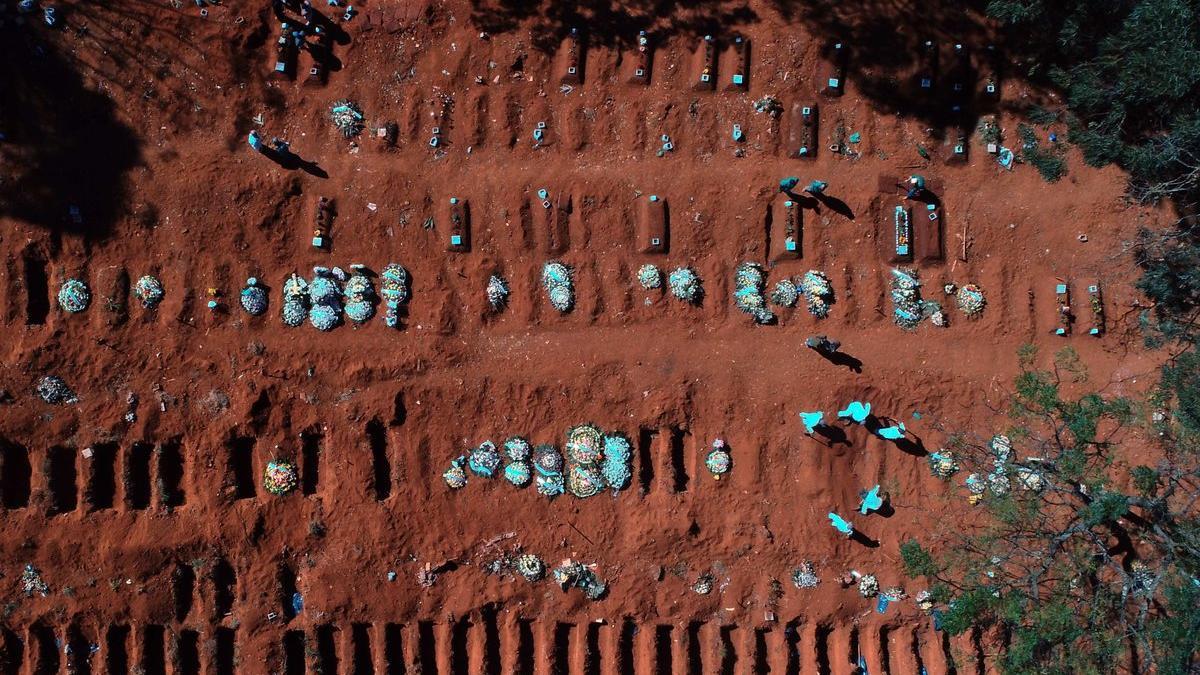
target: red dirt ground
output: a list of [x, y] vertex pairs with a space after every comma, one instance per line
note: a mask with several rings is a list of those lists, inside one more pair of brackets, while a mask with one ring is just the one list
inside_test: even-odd
[[[925, 459], [850, 427], [848, 445], [829, 448], [804, 435], [796, 412], [869, 400], [877, 413], [903, 420], [929, 451], [942, 441], [934, 425], [996, 431], [1020, 344], [1076, 348], [1095, 385], [1118, 394], [1152, 381], [1156, 357], [1140, 351], [1131, 265], [1121, 243], [1166, 215], [1125, 205], [1121, 172], [1086, 168], [1073, 150], [1065, 179], [1048, 185], [1028, 165], [1004, 172], [973, 138], [968, 164], [946, 166], [947, 142], [931, 140], [924, 123], [860, 92], [852, 66], [844, 98], [818, 97], [821, 42], [803, 16], [764, 2], [719, 5], [752, 42], [749, 92], [693, 92], [696, 37], [661, 17], [650, 86], [626, 84], [635, 33], [592, 36], [582, 83], [565, 94], [558, 85], [563, 56], [533, 46], [554, 13], [535, 13], [483, 38], [467, 4], [364, 3], [333, 51], [341, 65], [322, 87], [268, 78], [278, 27], [267, 5], [180, 6], [125, 0], [110, 8], [67, 3], [63, 31], [6, 22], [8, 62], [42, 51], [23, 80], [45, 120], [76, 123], [37, 142], [6, 112], [0, 279], [0, 385], [12, 398], [0, 406], [5, 478], [0, 590], [8, 672], [123, 672], [119, 654], [146, 673], [319, 672], [849, 672], [860, 652], [873, 673], [946, 672], [942, 638], [908, 600], [884, 613], [836, 580], [849, 568], [878, 575], [881, 586], [904, 585], [897, 546], [964, 517], [963, 492], [931, 478]], [[450, 460], [482, 441], [517, 434], [560, 445], [568, 428], [585, 420], [648, 442], [649, 468], [635, 452], [634, 486], [616, 496], [546, 498], [480, 478], [454, 493], [440, 479]], [[989, 302], [981, 318], [905, 332], [891, 323], [887, 281], [893, 198], [877, 191], [879, 177], [916, 171], [942, 184], [945, 261], [918, 263], [928, 298], [943, 300], [942, 283], [979, 283]], [[781, 176], [824, 179], [854, 218], [824, 208], [804, 213], [803, 258], [772, 266], [768, 282], [816, 268], [830, 274], [838, 298], [827, 320], [783, 309], [777, 326], [757, 326], [732, 304], [733, 267], [745, 260], [766, 263], [766, 222]], [[403, 329], [345, 325], [329, 333], [281, 326], [279, 289], [289, 272], [352, 263], [406, 265], [415, 283]], [[480, 564], [517, 545], [553, 564], [568, 556], [594, 564], [611, 589], [596, 603], [553, 585], [487, 575]], [[820, 150], [813, 160], [787, 159], [788, 114], [774, 122], [751, 105], [768, 93], [783, 103], [820, 102]], [[1068, 279], [1081, 309], [1085, 283], [1098, 279], [1104, 289], [1108, 334], [1091, 339], [1084, 311], [1072, 337], [1055, 337], [1055, 278]], [[317, 485], [280, 499], [264, 493], [260, 472], [271, 457], [301, 458], [304, 432], [320, 447]], [[705, 283], [700, 307], [634, 287], [642, 263], [693, 266]], [[634, 242], [638, 197], [654, 193], [670, 204], [670, 252], [643, 256]], [[343, 97], [358, 102], [372, 127], [394, 119], [401, 139], [391, 151], [366, 133], [352, 145], [328, 121], [329, 106]], [[838, 537], [824, 514], [854, 512], [859, 491], [880, 482], [890, 493], [895, 515], [851, 518], [876, 548]], [[281, 135], [329, 177], [281, 167], [245, 146], [258, 115], [264, 136]], [[577, 308], [564, 316], [551, 309], [538, 280], [542, 263], [556, 258], [575, 268]], [[552, 234], [537, 226], [540, 187], [573, 205], [560, 255], [546, 252]], [[470, 200], [471, 251], [447, 254], [444, 205], [451, 195]], [[1004, 79], [999, 120], [1014, 148], [1019, 107], [1044, 97], [1027, 83]], [[72, 275], [89, 281], [95, 300], [85, 313], [67, 316], [52, 300], [59, 284]], [[167, 293], [157, 312], [122, 303], [129, 278], [157, 274]], [[268, 315], [253, 319], [236, 307], [237, 292], [250, 274], [273, 288]], [[230, 446], [251, 447], [255, 495], [241, 499], [229, 485]], [[863, 372], [825, 362], [802, 344], [816, 331], [839, 338]], [[309, 241], [318, 196], [337, 200], [331, 250], [315, 251]], [[79, 394], [79, 404], [51, 407], [33, 393], [38, 378], [58, 373]], [[703, 454], [717, 436], [731, 444], [734, 470], [718, 482], [703, 469]], [[986, 636], [951, 648], [960, 672], [974, 671], [993, 644]], [[482, 289], [497, 270], [512, 284], [511, 306], [491, 315]], [[862, 135], [856, 161], [826, 151], [838, 122]], [[283, 614], [280, 568], [294, 573], [305, 609], [289, 621]], [[174, 451], [182, 457], [182, 504], [162, 504]], [[27, 562], [40, 569], [51, 594], [25, 598], [19, 576]], [[808, 558], [823, 581], [816, 590], [796, 590], [790, 572]], [[88, 490], [104, 471], [115, 472], [111, 507]], [[451, 561], [431, 588], [418, 585], [418, 570]], [[211, 286], [234, 308], [213, 314], [204, 307]], [[700, 597], [690, 587], [703, 572], [714, 574], [716, 590]], [[38, 308], [43, 267], [52, 306], [43, 321]], [[535, 122], [547, 121], [549, 144], [531, 147]], [[22, 449], [28, 450], [29, 499], [21, 500]], [[129, 391], [139, 396], [136, 422], [124, 422]], [[736, 157], [732, 123], [748, 134]], [[439, 150], [427, 145], [435, 124], [444, 132]], [[728, 57], [718, 62], [721, 85], [733, 71]], [[677, 149], [655, 156], [664, 132]], [[69, 205], [80, 205], [82, 225], [68, 219]]]

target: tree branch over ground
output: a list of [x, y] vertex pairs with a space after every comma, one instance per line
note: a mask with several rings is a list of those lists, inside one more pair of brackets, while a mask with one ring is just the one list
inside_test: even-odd
[[[1036, 355], [1026, 350], [1011, 396], [1006, 430], [989, 438], [956, 429], [939, 455], [950, 455], [961, 470], [950, 488], [982, 509], [977, 523], [964, 526], [939, 548], [954, 552], [938, 560], [920, 542], [908, 541], [900, 548], [907, 575], [927, 578], [946, 605], [940, 610], [945, 630], [956, 634], [977, 626], [1000, 626], [1011, 638], [1002, 663], [1008, 673], [1110, 673], [1115, 662], [1140, 672], [1191, 674], [1197, 668], [1195, 644], [1200, 644], [1200, 528], [1196, 506], [1200, 501], [1199, 427], [1188, 427], [1177, 413], [1179, 396], [1200, 395], [1200, 376], [1195, 377], [1195, 391], [1173, 387], [1171, 377], [1144, 402], [1090, 392], [1068, 397], [1063, 388], [1082, 388], [1078, 361], [1071, 353], [1059, 352], [1050, 371], [1035, 369]], [[1130, 463], [1132, 458], [1148, 455], [1161, 457], [1154, 467]]]

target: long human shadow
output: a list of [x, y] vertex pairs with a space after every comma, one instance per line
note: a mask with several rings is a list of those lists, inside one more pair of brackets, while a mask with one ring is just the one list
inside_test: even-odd
[[835, 197], [822, 193], [815, 195], [815, 197], [820, 203], [836, 213], [852, 221], [855, 219], [854, 211], [843, 201]]
[[[905, 430], [904, 434], [901, 438], [892, 440], [896, 447], [906, 453], [918, 457], [924, 457], [929, 454], [922, 440], [909, 430]], [[896, 426], [899, 422], [889, 417], [877, 417], [870, 415], [864, 426], [873, 434], [878, 435], [879, 430], [885, 426]]]
[[893, 442], [897, 448], [906, 453], [918, 457], [927, 457], [929, 453], [920, 438], [913, 436], [906, 436]]
[[10, 23], [0, 33], [0, 81], [4, 82], [6, 104], [0, 107], [0, 129], [6, 136], [0, 144], [0, 161], [4, 166], [4, 180], [0, 181], [0, 214], [59, 232], [100, 240], [107, 236], [122, 213], [128, 191], [125, 178], [128, 171], [142, 162], [142, 145], [133, 129], [118, 118], [116, 105], [109, 97], [86, 87], [78, 63], [51, 44], [37, 39], [46, 28], [39, 23], [35, 29], [14, 33]]
[[854, 529], [850, 539], [868, 548], [877, 548], [881, 545], [879, 541], [869, 537], [857, 529]]
[[301, 170], [316, 177], [324, 179], [328, 178], [328, 174], [317, 162], [304, 159], [292, 151], [280, 152], [271, 148], [265, 147], [259, 152], [270, 159], [281, 167], [290, 171]]
[[824, 424], [821, 424], [815, 427], [814, 433], [826, 439], [828, 447], [839, 445], [851, 446], [851, 442], [848, 439], [846, 432], [841, 428], [836, 426]]
[[279, 160], [280, 167], [290, 170], [301, 170], [315, 177], [325, 179], [329, 177], [328, 173], [316, 162], [311, 160], [305, 160], [295, 155], [290, 156]]
[[814, 350], [823, 358], [835, 365], [846, 367], [856, 373], [861, 373], [863, 362], [859, 359], [841, 351], [830, 352], [823, 350]]

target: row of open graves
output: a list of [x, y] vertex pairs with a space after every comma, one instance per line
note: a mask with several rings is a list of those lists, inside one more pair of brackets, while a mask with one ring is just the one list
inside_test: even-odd
[[121, 675], [231, 675], [238, 673], [393, 675], [495, 675], [513, 673], [532, 675], [667, 675], [713, 673], [830, 673], [834, 675], [890, 672], [900, 674], [982, 673], [986, 660], [977, 635], [951, 641], [927, 627], [903, 628], [833, 627], [804, 622], [753, 627], [697, 621], [683, 624], [638, 624], [630, 619], [582, 624], [501, 616], [491, 607], [480, 615], [439, 622], [318, 624], [307, 630], [291, 629], [255, 650], [241, 644], [235, 628], [198, 629], [157, 624], [114, 624], [98, 627], [77, 620], [62, 628], [41, 621], [24, 630], [0, 629], [0, 674], [53, 675], [59, 673]]
[[[974, 51], [965, 44], [923, 40], [917, 47], [915, 65], [900, 86], [911, 88], [911, 94], [932, 104], [945, 104], [950, 112], [960, 112], [977, 100], [994, 101], [1000, 95], [1000, 60], [997, 48], [990, 45]], [[306, 3], [298, 10], [299, 17], [287, 17], [281, 11], [280, 33], [276, 45], [272, 72], [278, 77], [295, 79], [303, 51], [311, 55], [305, 82], [323, 85], [334, 60], [332, 46], [348, 40], [344, 29], [356, 15], [352, 7], [329, 19]], [[709, 34], [695, 39], [687, 70], [691, 90], [749, 92], [753, 61], [750, 38], [734, 34], [726, 36]], [[578, 87], [585, 83], [589, 48], [586, 31], [573, 27], [555, 52], [552, 80], [561, 86]], [[824, 43], [814, 89], [833, 98], [844, 94], [853, 45], [837, 40]], [[636, 36], [636, 52], [621, 60], [621, 79], [631, 85], [650, 85], [654, 79], [655, 52], [661, 40], [643, 30]], [[379, 26], [391, 34], [418, 18], [410, 12], [382, 9], [366, 13], [361, 22], [365, 32]], [[482, 32], [478, 39], [490, 39]]]

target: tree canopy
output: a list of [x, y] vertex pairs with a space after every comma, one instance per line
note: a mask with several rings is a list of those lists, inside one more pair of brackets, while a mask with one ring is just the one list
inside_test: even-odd
[[1141, 201], [1194, 196], [1200, 173], [1200, 4], [1194, 0], [991, 0], [987, 12], [1013, 29], [1010, 33], [1014, 46], [1027, 55], [1029, 76], [1044, 77], [1062, 90], [1069, 113], [1070, 140], [1082, 150], [1085, 160], [1096, 167], [1116, 163], [1131, 173], [1130, 193]]
[[[1144, 401], [1093, 393], [1064, 394], [1086, 380], [1077, 357], [1069, 349], [1057, 354], [1052, 369], [1035, 368], [1036, 352], [1026, 349], [1011, 395], [1007, 430], [986, 439], [954, 434], [945, 447], [966, 473], [967, 494], [983, 511], [980, 523], [951, 536], [942, 549], [952, 552], [939, 558], [918, 541], [908, 541], [900, 548], [906, 574], [930, 580], [936, 598], [947, 599], [941, 626], [952, 634], [987, 625], [999, 627], [1009, 638], [1001, 666], [1007, 673], [1109, 673], [1117, 663], [1139, 672], [1188, 673], [1196, 666], [1196, 645], [1200, 643], [1200, 452], [1200, 420], [1179, 396], [1200, 396], [1200, 373], [1191, 365], [1164, 374], [1163, 385]], [[1133, 460], [1157, 457], [1144, 465]]]

